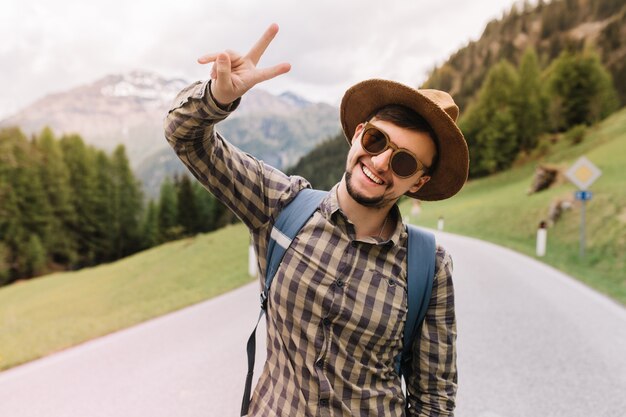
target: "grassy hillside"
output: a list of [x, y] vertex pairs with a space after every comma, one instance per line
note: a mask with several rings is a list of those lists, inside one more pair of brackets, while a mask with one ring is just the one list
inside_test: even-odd
[[[497, 243], [534, 256], [537, 227], [540, 221], [547, 218], [550, 205], [555, 199], [571, 197], [577, 188], [567, 181], [548, 190], [528, 196], [526, 192], [531, 184], [534, 170], [540, 161], [568, 168], [580, 155], [585, 155], [602, 170], [602, 175], [590, 188], [594, 198], [586, 204], [587, 244], [586, 256], [581, 259], [579, 255], [580, 204], [576, 203], [572, 209], [564, 213], [560, 220], [548, 230], [548, 249], [543, 261], [574, 276], [589, 285], [626, 305], [626, 175], [623, 170], [626, 163], [626, 108], [610, 117], [598, 126], [590, 128], [582, 144], [573, 146], [563, 139], [554, 144], [545, 144], [540, 147], [546, 154], [540, 158], [535, 154], [530, 161], [514, 169], [488, 178], [472, 181], [454, 198], [441, 202], [424, 203], [420, 214], [413, 222], [435, 229], [439, 215], [444, 217], [446, 231], [475, 237]], [[410, 213], [410, 201], [404, 201], [402, 208], [405, 213]]]
[[241, 223], [212, 233], [165, 244], [114, 263], [74, 272], [59, 273], [0, 288], [0, 370], [5, 369], [88, 340], [213, 297], [251, 281], [247, 274], [248, 232]]

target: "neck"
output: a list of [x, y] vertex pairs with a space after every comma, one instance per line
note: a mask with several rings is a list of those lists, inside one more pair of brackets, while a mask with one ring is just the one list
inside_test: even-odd
[[362, 205], [353, 199], [348, 192], [344, 178], [337, 188], [337, 197], [339, 205], [342, 211], [346, 216], [354, 225], [357, 238], [374, 237], [380, 237], [388, 239], [395, 227], [393, 219], [386, 220], [395, 202], [389, 204], [383, 207], [370, 207]]

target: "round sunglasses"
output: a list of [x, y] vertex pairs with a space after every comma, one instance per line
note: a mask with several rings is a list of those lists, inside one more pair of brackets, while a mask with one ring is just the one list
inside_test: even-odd
[[369, 122], [366, 122], [361, 135], [361, 144], [364, 150], [370, 155], [375, 156], [380, 154], [391, 148], [393, 152], [390, 159], [390, 166], [394, 174], [401, 178], [406, 178], [410, 177], [420, 170], [424, 170], [426, 167], [412, 152], [407, 149], [399, 147], [390, 140], [389, 136], [385, 132]]

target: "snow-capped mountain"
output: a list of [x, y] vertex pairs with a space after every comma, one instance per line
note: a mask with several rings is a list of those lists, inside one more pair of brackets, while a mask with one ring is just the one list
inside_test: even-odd
[[173, 79], [167, 80], [153, 73], [142, 71], [135, 71], [130, 73], [111, 77], [109, 78], [111, 82], [107, 83], [101, 87], [100, 91], [103, 96], [114, 97], [134, 97], [143, 100], [147, 103], [151, 103], [157, 106], [168, 105], [171, 101], [176, 93], [188, 83], [184, 80], [180, 79]]
[[162, 139], [162, 120], [175, 95], [188, 84], [184, 79], [166, 79], [151, 73], [139, 71], [134, 71], [127, 74], [109, 75], [90, 84], [79, 86], [70, 90], [45, 96], [12, 116], [2, 121], [0, 125], [17, 125], [27, 134], [38, 133], [43, 127], [48, 126], [58, 135], [69, 133], [79, 133], [86, 142], [108, 151], [123, 142], [132, 161], [138, 162], [146, 152], [155, 146], [164, 147]]
[[[191, 82], [181, 79], [169, 79], [147, 71], [135, 71], [125, 74], [110, 75], [94, 82], [62, 92], [45, 96], [12, 116], [0, 121], [0, 126], [18, 126], [27, 134], [39, 133], [45, 126], [51, 127], [57, 136], [67, 133], [79, 133], [87, 143], [110, 152], [120, 143], [124, 144], [132, 164], [140, 169], [144, 181], [153, 183], [152, 187], [157, 187], [164, 175], [172, 174], [172, 167], [182, 167], [171, 161], [175, 156], [166, 143], [163, 133], [163, 119], [178, 92]], [[236, 112], [218, 126], [218, 130], [237, 146], [280, 168], [293, 164], [317, 143], [339, 132], [338, 110], [334, 107], [323, 103], [312, 103], [290, 92], [276, 96], [263, 90], [255, 88], [246, 94]], [[152, 164], [171, 167], [165, 170], [152, 167]]]

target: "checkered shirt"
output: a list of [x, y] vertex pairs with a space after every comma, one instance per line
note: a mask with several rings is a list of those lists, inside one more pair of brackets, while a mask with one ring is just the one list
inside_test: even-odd
[[[374, 238], [356, 239], [354, 226], [343, 213], [338, 204], [335, 186], [293, 241], [276, 274], [269, 294], [267, 319], [267, 359], [252, 397], [249, 416], [404, 416], [406, 402], [394, 360], [401, 352], [404, 326], [407, 310], [407, 235], [397, 206], [391, 211], [396, 220], [396, 228], [389, 240]], [[208, 88], [209, 82], [198, 82], [186, 88], [177, 97], [164, 122], [166, 137], [177, 154], [195, 177], [246, 224], [252, 235], [260, 271], [265, 271], [267, 247], [272, 226], [277, 215], [308, 182], [299, 176], [290, 177], [230, 145], [214, 130], [214, 126], [238, 106], [238, 100], [225, 111], [214, 102]], [[456, 333], [451, 257], [438, 245], [432, 295], [422, 328], [413, 345], [413, 373], [406, 375], [410, 416], [453, 416], [457, 383], [455, 339]]]

